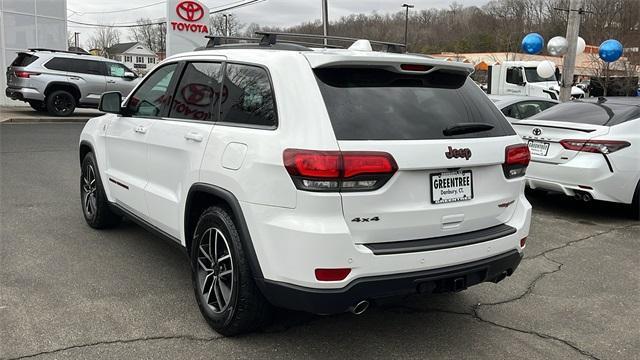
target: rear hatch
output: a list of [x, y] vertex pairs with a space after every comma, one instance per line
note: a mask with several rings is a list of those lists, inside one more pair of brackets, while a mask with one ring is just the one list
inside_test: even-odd
[[33, 54], [21, 52], [17, 56], [8, 68], [7, 67], [6, 73], [7, 85], [10, 87], [29, 87], [29, 80], [31, 75], [28, 70], [28, 66], [30, 65], [39, 58]]
[[531, 152], [532, 160], [557, 164], [565, 163], [573, 159], [579, 152], [579, 144], [608, 134], [612, 126], [640, 117], [640, 107], [632, 100], [622, 100], [614, 98], [602, 98], [598, 99], [574, 101], [557, 105], [528, 119], [514, 123], [513, 126], [521, 137], [528, 142]]
[[487, 229], [507, 222], [512, 216], [515, 206], [511, 206], [522, 190], [522, 179], [507, 180], [504, 173], [505, 151], [508, 146], [521, 142], [505, 118], [468, 76], [467, 68], [442, 68], [409, 64], [398, 64], [368, 67], [339, 64], [314, 69], [341, 152], [384, 152], [390, 154], [397, 164], [397, 170], [383, 187], [370, 191], [341, 191], [345, 220], [356, 243], [377, 243], [432, 238]]

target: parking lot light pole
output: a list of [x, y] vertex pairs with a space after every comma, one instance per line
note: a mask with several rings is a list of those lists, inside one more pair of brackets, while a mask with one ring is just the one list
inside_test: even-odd
[[409, 10], [410, 8], [414, 8], [414, 5], [405, 3], [401, 6], [406, 8], [405, 27], [405, 35], [404, 39], [405, 49], [409, 48], [408, 47], [408, 28], [409, 14]]
[[323, 34], [325, 37], [323, 41], [324, 45], [328, 45], [328, 41], [326, 37], [327, 36], [328, 36], [328, 0], [322, 0], [322, 16], [323, 30]]

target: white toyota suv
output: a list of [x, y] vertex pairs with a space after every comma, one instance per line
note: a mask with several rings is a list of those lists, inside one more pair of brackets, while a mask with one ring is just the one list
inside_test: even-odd
[[357, 50], [315, 49], [272, 42], [265, 44], [226, 45], [173, 56], [157, 66], [123, 102], [119, 93], [104, 93], [100, 108], [110, 114], [90, 120], [81, 134], [80, 145], [82, 207], [87, 224], [98, 229], [116, 225], [124, 215], [156, 233], [185, 247], [191, 260], [193, 285], [200, 310], [213, 329], [226, 336], [255, 330], [268, 321], [271, 305], [319, 314], [362, 313], [375, 299], [406, 294], [459, 291], [483, 282], [497, 282], [512, 274], [520, 263], [530, 226], [531, 208], [523, 193], [530, 151], [503, 116], [469, 77], [471, 66], [410, 55]]

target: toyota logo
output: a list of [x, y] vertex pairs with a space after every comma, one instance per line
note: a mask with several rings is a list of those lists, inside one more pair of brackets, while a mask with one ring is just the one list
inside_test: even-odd
[[178, 4], [176, 9], [177, 15], [185, 21], [194, 22], [198, 21], [204, 17], [204, 8], [200, 4], [193, 1], [186, 0]]
[[534, 128], [532, 132], [534, 136], [540, 136], [542, 134], [542, 130], [539, 128]]

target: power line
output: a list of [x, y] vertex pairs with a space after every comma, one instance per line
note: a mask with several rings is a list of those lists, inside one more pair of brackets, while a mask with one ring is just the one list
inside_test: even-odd
[[164, 24], [167, 22], [163, 19], [159, 19], [155, 21], [157, 22], [152, 22], [141, 24], [113, 24], [111, 25], [97, 24], [80, 22], [71, 20], [67, 20], [67, 22], [74, 24], [87, 26], [94, 27], [120, 28], [129, 28], [146, 26], [151, 25], [159, 25]]
[[123, 12], [137, 10], [147, 8], [166, 3], [166, 1], [160, 1], [154, 3], [137, 7], [125, 9], [117, 10], [103, 11], [87, 12], [83, 12], [71, 9], [67, 10], [73, 13], [81, 16], [91, 14], [107, 14]]
[[213, 10], [210, 10], [210, 14], [213, 14], [221, 12], [239, 8], [267, 1], [268, 0], [251, 0], [235, 5], [233, 5], [234, 3], [223, 5], [223, 7], [219, 7]]

